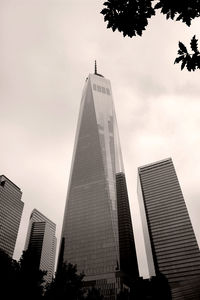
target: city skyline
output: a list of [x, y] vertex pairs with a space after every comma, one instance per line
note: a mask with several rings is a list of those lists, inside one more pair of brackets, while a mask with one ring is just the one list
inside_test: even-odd
[[[23, 192], [22, 200], [25, 204], [17, 242], [15, 257], [19, 257], [24, 246], [29, 216], [33, 208], [37, 208], [57, 224], [57, 236], [60, 237], [69, 172], [71, 161], [74, 136], [82, 87], [86, 74], [93, 71], [94, 60], [97, 59], [99, 72], [105, 74], [112, 82], [116, 110], [130, 202], [135, 231], [139, 232], [141, 225], [137, 215], [136, 183], [138, 166], [171, 156], [176, 167], [197, 238], [200, 242], [199, 205], [200, 192], [198, 185], [200, 175], [198, 154], [200, 150], [199, 127], [200, 103], [199, 73], [181, 72], [179, 66], [173, 64], [178, 47], [178, 39], [188, 44], [194, 34], [200, 35], [198, 21], [188, 29], [182, 24], [166, 20], [161, 14], [151, 19], [150, 24], [142, 38], [124, 39], [120, 33], [108, 31], [100, 13], [103, 5], [89, 1], [84, 5], [79, 1], [65, 3], [59, 0], [56, 4], [45, 1], [41, 3], [21, 1], [13, 10], [14, 1], [2, 1], [0, 14], [3, 22], [1, 37], [2, 41], [1, 70], [1, 76], [4, 80], [0, 90], [1, 96], [0, 127], [2, 142], [0, 160], [1, 172], [19, 185]], [[88, 19], [88, 23], [82, 24], [82, 13]], [[140, 242], [137, 238], [137, 244], [140, 250]], [[139, 262], [143, 264], [142, 254]], [[145, 265], [141, 267], [145, 274]]]

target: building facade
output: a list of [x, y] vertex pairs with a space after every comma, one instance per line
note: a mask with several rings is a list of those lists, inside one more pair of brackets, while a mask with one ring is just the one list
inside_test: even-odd
[[46, 282], [51, 282], [52, 278], [54, 274], [55, 261], [56, 247], [56, 236], [55, 238], [56, 225], [50, 220], [41, 213], [38, 210], [34, 209], [31, 214], [29, 224], [26, 241], [25, 246], [25, 250], [29, 249], [29, 250], [33, 251], [37, 258], [38, 268], [42, 270], [47, 271], [47, 275], [44, 278]]
[[128, 197], [120, 146], [110, 81], [95, 71], [95, 74], [90, 74], [86, 81], [83, 91], [76, 134], [67, 198], [62, 231], [59, 261], [66, 261], [77, 265], [79, 272], [84, 271], [86, 285], [92, 285], [101, 289], [101, 293], [104, 294], [105, 299], [115, 299], [121, 285], [126, 285], [130, 279], [139, 276], [129, 205]]
[[6, 176], [2, 175], [0, 177], [0, 248], [5, 251], [8, 255], [12, 257], [14, 250], [18, 233], [20, 223], [24, 204], [21, 200], [22, 192], [18, 186], [17, 186], [10, 180]]
[[178, 180], [174, 166], [171, 157], [139, 168], [138, 171], [138, 193], [142, 219], [146, 250], [148, 260], [150, 277], [160, 273], [165, 275], [168, 280], [172, 294], [172, 299], [200, 299], [200, 253], [188, 212]]

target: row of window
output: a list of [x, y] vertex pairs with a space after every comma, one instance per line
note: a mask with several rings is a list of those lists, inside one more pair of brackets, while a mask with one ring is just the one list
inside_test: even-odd
[[153, 168], [153, 170], [156, 169], [163, 168], [164, 165], [164, 169], [167, 165], [170, 166], [172, 165], [173, 167], [173, 164], [171, 160], [167, 160], [159, 163], [154, 163], [148, 166], [141, 167], [139, 168], [140, 172], [143, 172], [149, 170], [147, 171], [152, 171]]
[[107, 88], [94, 84], [93, 85], [93, 90], [104, 93], [105, 94], [110, 95], [110, 91], [109, 88]]

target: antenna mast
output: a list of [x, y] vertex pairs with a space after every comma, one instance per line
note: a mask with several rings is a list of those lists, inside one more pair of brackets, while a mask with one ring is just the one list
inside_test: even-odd
[[94, 74], [97, 74], [97, 64], [95, 59], [95, 70]]

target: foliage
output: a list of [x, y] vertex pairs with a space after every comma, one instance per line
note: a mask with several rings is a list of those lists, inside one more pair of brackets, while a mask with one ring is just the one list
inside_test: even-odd
[[200, 1], [198, 0], [181, 0], [181, 4], [180, 6], [180, 1], [174, 0], [159, 0], [157, 4], [155, 5], [154, 9], [161, 9], [161, 13], [165, 14], [167, 19], [170, 18], [177, 21], [181, 21], [185, 23], [189, 26], [191, 25], [191, 21], [195, 18], [200, 16]]
[[1, 270], [0, 274], [1, 290], [1, 299], [10, 299], [15, 296], [17, 288], [17, 284], [18, 272], [19, 268], [18, 263], [14, 260], [6, 253], [1, 249], [0, 250], [0, 262]]
[[14, 260], [2, 250], [0, 248], [0, 262], [1, 270], [0, 274], [1, 290], [1, 298], [3, 294], [5, 298], [0, 299], [10, 299], [14, 298], [21, 299], [35, 299], [39, 300], [42, 296], [43, 292], [43, 281], [44, 283], [43, 277], [45, 274], [45, 272], [39, 270], [38, 266], [36, 267], [35, 261], [33, 255], [28, 251], [24, 251], [21, 258], [19, 262]]
[[117, 300], [130, 300], [131, 299], [130, 292], [126, 289], [124, 290], [119, 292], [119, 294], [117, 296]]
[[141, 277], [136, 279], [134, 283], [133, 292], [132, 291], [133, 297], [130, 299], [141, 300], [171, 300], [171, 292], [168, 281], [164, 275], [160, 273], [156, 274], [158, 275], [152, 277], [149, 279], [144, 279]]
[[[156, 14], [156, 10], [160, 9], [162, 14], [166, 15], [166, 19], [171, 19], [177, 21], [181, 21], [188, 26], [192, 25], [191, 24], [192, 20], [200, 16], [200, 0], [182, 0], [180, 5], [180, 0], [158, 0], [154, 7], [152, 5], [153, 0], [108, 0], [104, 3], [104, 7], [101, 12], [104, 16], [104, 21], [108, 22], [107, 27], [112, 29], [114, 32], [117, 28], [118, 31], [122, 32], [124, 37], [126, 36], [132, 37], [136, 35], [140, 35], [140, 37], [148, 24], [148, 19]], [[191, 47], [195, 54], [189, 54], [185, 46], [180, 42], [179, 41], [179, 46], [181, 54], [182, 58], [176, 58], [175, 63], [179, 63], [182, 59], [182, 65], [181, 69], [183, 69], [186, 64], [188, 71], [195, 70], [200, 68], [199, 57], [199, 52], [197, 46], [197, 40], [194, 36], [191, 42]], [[185, 50], [181, 50], [184, 46]]]
[[52, 282], [47, 288], [47, 290], [45, 294], [45, 298], [52, 300], [54, 299], [65, 300], [63, 299], [77, 300], [82, 299], [84, 293], [83, 284], [84, 273], [77, 274], [77, 266], [70, 263], [63, 263], [61, 267], [58, 270], [55, 277]]
[[187, 49], [183, 43], [179, 42], [179, 48], [178, 52], [179, 56], [175, 59], [174, 64], [181, 62], [182, 62], [181, 66], [181, 70], [186, 66], [189, 72], [190, 70], [194, 71], [199, 68], [200, 70], [200, 53], [198, 49], [197, 39], [196, 39], [194, 35], [193, 37], [190, 44], [193, 52], [192, 54], [189, 54]]
[[151, 4], [152, 0], [124, 1], [126, 0], [108, 0], [104, 4], [108, 8], [104, 8], [101, 12], [104, 16], [104, 20], [108, 22], [107, 28], [111, 27], [114, 32], [117, 28], [121, 33], [122, 31], [124, 36], [128, 35], [130, 37], [137, 35], [142, 35], [142, 32], [148, 24], [148, 20], [147, 19], [153, 17], [151, 16], [156, 14]]
[[39, 299], [42, 297], [44, 290], [44, 276], [46, 275], [46, 271], [41, 271], [39, 268], [38, 260], [37, 256], [33, 251], [28, 250], [24, 251], [19, 261], [19, 282], [20, 292], [22, 297], [26, 298]]

